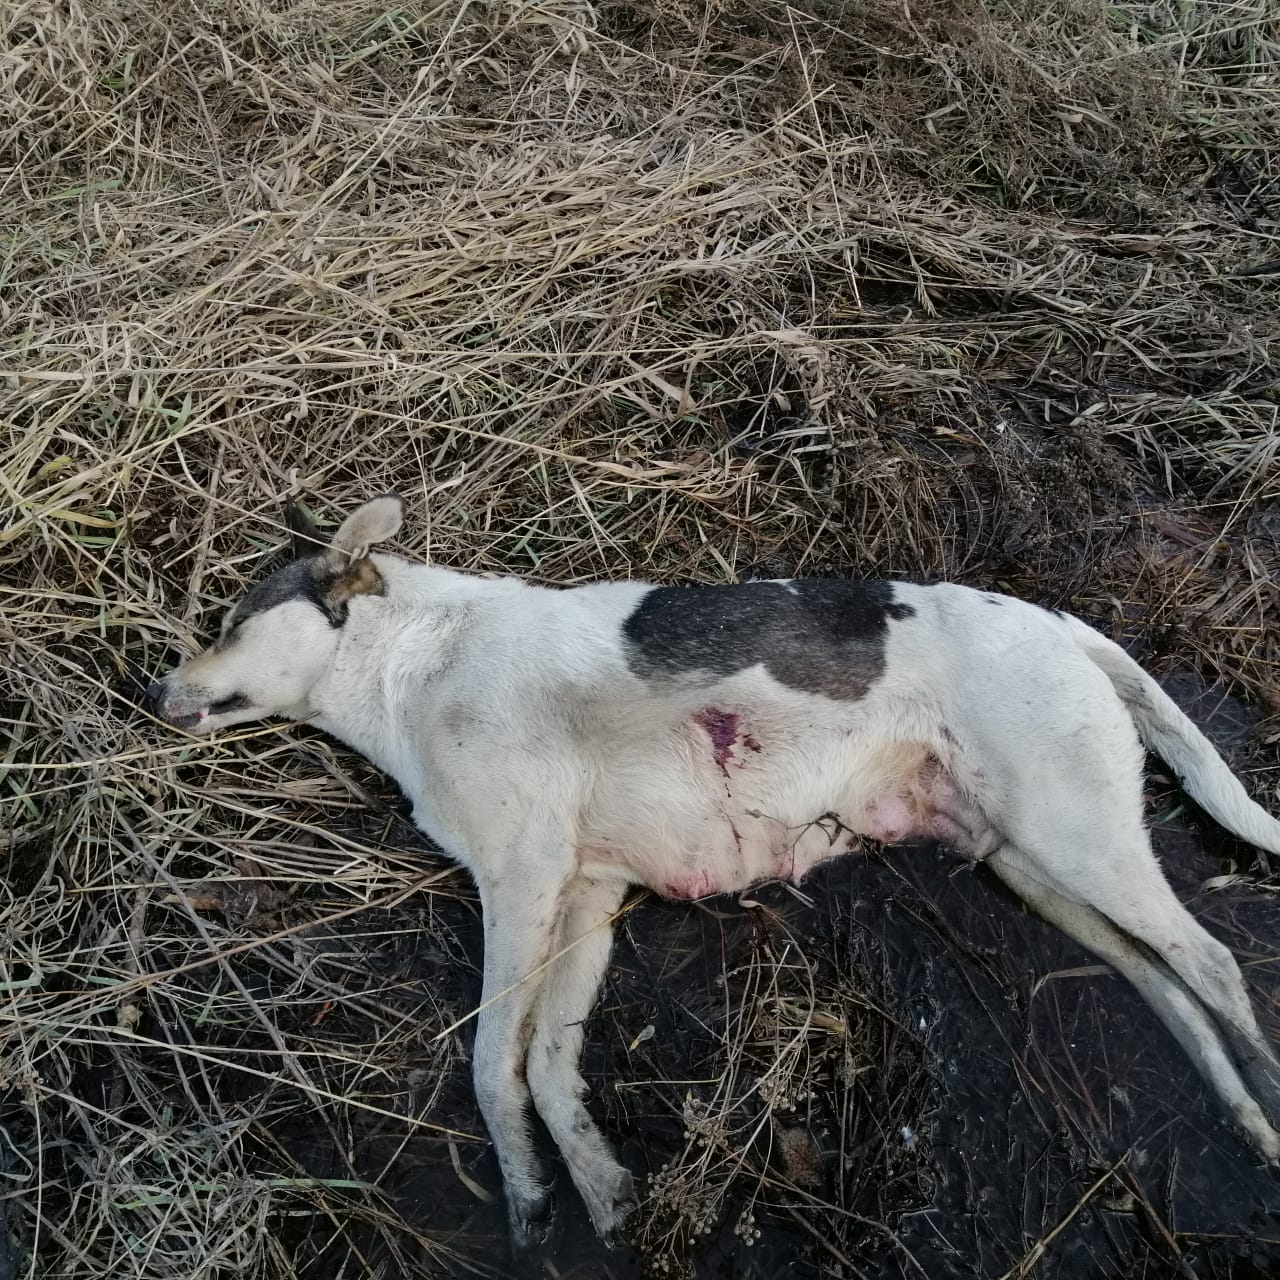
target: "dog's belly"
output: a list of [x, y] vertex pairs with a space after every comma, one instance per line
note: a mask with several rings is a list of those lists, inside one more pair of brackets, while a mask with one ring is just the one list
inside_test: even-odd
[[686, 900], [738, 891], [771, 878], [799, 883], [816, 865], [854, 850], [863, 836], [891, 845], [918, 839], [940, 840], [976, 857], [985, 839], [985, 825], [926, 746], [914, 743], [859, 749], [855, 737], [842, 729], [797, 731], [753, 719], [748, 712], [713, 706], [698, 709], [669, 732], [646, 743], [621, 743], [603, 760], [579, 855], [587, 875], [622, 875], [669, 898]]
[[765, 880], [776, 879], [799, 883], [820, 862], [850, 852], [860, 835], [832, 809], [812, 821], [792, 827], [750, 812], [725, 813], [710, 822], [700, 838], [659, 848], [623, 850], [627, 868], [641, 881], [666, 898], [689, 901], [714, 894], [736, 892]]

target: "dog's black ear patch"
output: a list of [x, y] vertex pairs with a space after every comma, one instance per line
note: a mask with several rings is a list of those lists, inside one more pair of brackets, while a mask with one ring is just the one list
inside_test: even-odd
[[284, 518], [291, 537], [291, 547], [292, 557], [296, 560], [315, 555], [326, 550], [329, 544], [308, 511], [297, 499], [289, 498], [284, 505]]
[[861, 699], [883, 674], [889, 622], [914, 616], [913, 608], [894, 599], [893, 583], [814, 579], [788, 582], [753, 582], [735, 585], [651, 589], [622, 626], [628, 665], [634, 674], [648, 680], [710, 681], [762, 664], [773, 678], [788, 687], [841, 700]]
[[234, 623], [238, 625], [254, 615], [262, 613], [290, 600], [301, 600], [314, 605], [329, 615], [324, 597], [323, 584], [317, 576], [316, 569], [318, 562], [314, 555], [290, 561], [252, 588], [235, 606]]
[[325, 557], [310, 553], [284, 565], [250, 590], [235, 607], [231, 629], [250, 618], [291, 600], [300, 600], [320, 610], [334, 628], [341, 626], [347, 621], [350, 600], [358, 594], [385, 594], [385, 582], [370, 559], [356, 561], [339, 569], [330, 568]]

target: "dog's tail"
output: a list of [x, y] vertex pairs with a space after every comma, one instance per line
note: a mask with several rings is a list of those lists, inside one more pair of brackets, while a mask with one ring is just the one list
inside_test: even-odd
[[1219, 823], [1239, 837], [1267, 851], [1280, 854], [1280, 823], [1252, 800], [1215, 748], [1149, 675], [1117, 645], [1078, 619], [1062, 615], [1067, 620], [1076, 644], [1105, 673], [1132, 716], [1146, 745], [1176, 771], [1185, 790]]

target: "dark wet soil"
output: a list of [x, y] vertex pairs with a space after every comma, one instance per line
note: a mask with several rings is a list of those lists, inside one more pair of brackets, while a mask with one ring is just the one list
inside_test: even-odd
[[[711, 1100], [728, 1067], [739, 1069], [726, 1110], [733, 1133], [712, 1148], [738, 1168], [709, 1180], [726, 1193], [705, 1233], [692, 1242], [678, 1209], [645, 1209], [631, 1248], [603, 1251], [561, 1169], [557, 1244], [540, 1260], [509, 1257], [497, 1167], [483, 1142], [448, 1143], [381, 1119], [346, 1137], [350, 1163], [337, 1159], [332, 1137], [292, 1117], [273, 1137], [316, 1177], [357, 1176], [375, 1181], [400, 1215], [434, 1244], [386, 1257], [385, 1239], [304, 1215], [284, 1222], [282, 1239], [308, 1277], [401, 1273], [597, 1279], [668, 1275], [743, 1278], [858, 1276], [1268, 1277], [1280, 1274], [1280, 1185], [1226, 1125], [1177, 1046], [1126, 984], [1015, 903], [986, 875], [929, 846], [846, 860], [824, 868], [797, 894], [780, 885], [688, 906], [641, 900], [621, 924], [607, 987], [591, 1026], [585, 1065], [595, 1112], [640, 1180], [691, 1161], [685, 1111]], [[1280, 980], [1275, 903], [1265, 892], [1216, 879], [1251, 867], [1256, 853], [1217, 832], [1154, 766], [1149, 796], [1156, 845], [1176, 890], [1208, 927], [1235, 946], [1264, 1019], [1273, 1031]], [[451, 990], [465, 1009], [479, 996], [480, 932], [474, 907], [464, 899], [443, 904], [367, 954], [374, 973], [396, 979], [397, 999]], [[408, 1053], [390, 1108], [429, 1105], [422, 1118], [482, 1136], [462, 1054], [453, 1055], [443, 1076]], [[784, 1007], [816, 1015], [797, 1074], [812, 1093], [767, 1116], [754, 1083], [778, 1054], [769, 1011]], [[1242, 751], [1253, 729], [1249, 711], [1185, 673], [1167, 684], [1228, 753]], [[760, 1235], [748, 1246], [735, 1230], [750, 1200]]]

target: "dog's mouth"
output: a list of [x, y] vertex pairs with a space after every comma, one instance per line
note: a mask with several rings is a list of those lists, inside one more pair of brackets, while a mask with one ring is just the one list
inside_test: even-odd
[[206, 707], [184, 712], [167, 712], [162, 716], [171, 726], [190, 733], [205, 732], [212, 728], [211, 722], [219, 717], [245, 709], [251, 705], [249, 699], [240, 694], [235, 694], [212, 702]]
[[215, 716], [227, 714], [245, 709], [250, 706], [249, 699], [240, 694], [234, 694], [225, 698], [212, 702], [207, 709], [208, 716]]

